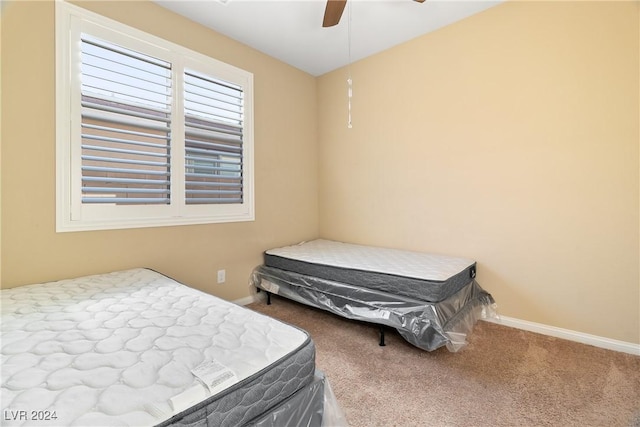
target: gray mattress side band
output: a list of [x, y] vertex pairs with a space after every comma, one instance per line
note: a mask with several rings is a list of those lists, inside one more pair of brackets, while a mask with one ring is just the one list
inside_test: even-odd
[[226, 390], [222, 394], [215, 395], [162, 423], [158, 426], [218, 427], [247, 425], [250, 421], [271, 410], [290, 397], [313, 382], [315, 371], [315, 344], [309, 337], [304, 344], [288, 355], [250, 377]]
[[476, 263], [471, 265], [445, 281], [433, 281], [376, 272], [338, 267], [334, 266], [312, 263], [264, 253], [264, 262], [266, 266], [324, 279], [408, 297], [427, 302], [436, 302], [444, 300], [453, 295], [469, 283], [475, 276]]
[[325, 392], [325, 375], [320, 371], [316, 370], [316, 374], [312, 383], [299, 390], [288, 399], [280, 403], [266, 413], [248, 423], [247, 427], [273, 427], [292, 426], [321, 427], [323, 424]]

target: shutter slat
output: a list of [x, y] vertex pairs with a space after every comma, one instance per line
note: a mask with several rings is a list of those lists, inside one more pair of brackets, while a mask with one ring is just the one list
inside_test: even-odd
[[146, 156], [168, 158], [170, 154], [168, 154], [165, 149], [165, 153], [161, 153], [148, 151], [142, 151], [126, 149], [115, 148], [104, 146], [99, 146], [82, 144], [82, 149], [94, 151], [122, 154], [126, 156]]
[[[170, 137], [166, 135], [146, 133], [105, 126], [92, 125], [84, 122], [81, 126], [86, 129], [89, 129], [102, 132], [106, 132], [137, 136], [146, 139], [158, 139], [166, 141], [170, 140]], [[127, 140], [129, 143], [139, 145], [159, 145], [157, 144], [147, 143], [143, 143], [133, 140]], [[107, 138], [105, 137], [101, 137], [97, 135], [84, 134], [81, 136], [96, 139]], [[166, 145], [166, 142], [165, 143], [162, 145]]]
[[[85, 88], [90, 88], [104, 90], [106, 86], [111, 91], [113, 91], [113, 84], [124, 86], [134, 89], [136, 92], [143, 93], [161, 95], [166, 97], [168, 95], [166, 84], [163, 84], [138, 78], [128, 74], [108, 70], [104, 70], [110, 73], [106, 75], [100, 75], [97, 73], [84, 72], [82, 76], [88, 78], [84, 84]], [[92, 82], [93, 84], [87, 83]]]
[[129, 198], [119, 197], [86, 197], [82, 196], [82, 203], [111, 204], [168, 204], [171, 200], [168, 198], [139, 198], [133, 197]]
[[213, 82], [203, 76], [197, 76], [191, 71], [187, 71], [185, 78], [185, 82], [188, 83], [189, 93], [212, 93], [224, 95], [224, 96], [235, 99], [239, 103], [243, 98], [243, 92], [241, 87], [235, 86], [230, 86], [221, 81]]
[[243, 202], [243, 198], [200, 198], [192, 197], [188, 199], [188, 204], [238, 204]]
[[228, 106], [225, 108], [230, 108], [234, 111], [238, 111], [242, 106], [242, 96], [235, 96], [212, 90], [203, 89], [199, 90], [194, 90], [198, 85], [190, 84], [185, 90], [185, 98], [205, 105], [210, 105], [212, 101], [218, 104]]
[[[82, 166], [82, 171], [93, 172], [98, 172], [102, 174], [115, 173], [137, 175], [146, 175], [161, 176], [170, 177], [170, 172], [163, 170], [158, 170], [136, 169], [121, 168], [100, 166]], [[104, 179], [108, 182], [108, 177]], [[85, 177], [83, 174], [83, 179]]]
[[168, 168], [170, 163], [166, 162], [157, 162], [149, 161], [137, 160], [122, 158], [115, 158], [99, 156], [82, 155], [82, 159], [92, 161], [110, 163], [118, 163], [134, 165], [154, 166], [159, 167], [164, 167]]
[[[224, 111], [231, 112], [241, 118], [242, 112], [242, 106], [237, 103], [224, 101], [216, 98], [203, 96], [198, 94], [192, 93], [187, 93], [187, 97], [186, 95], [184, 100], [192, 104], [192, 108], [189, 108], [198, 111], [198, 109], [193, 107], [199, 105], [207, 108], [208, 110], [212, 104], [216, 104], [216, 110], [220, 111]], [[205, 111], [207, 110], [199, 110], [201, 111]]]
[[[127, 120], [121, 116], [116, 117], [112, 114], [108, 115], [101, 112], [87, 110], [82, 112], [83, 121], [82, 126], [88, 126], [88, 124], [84, 122], [84, 119], [101, 122], [115, 126], [119, 125], [123, 127], [119, 128], [104, 126], [111, 131], [115, 131], [126, 132], [127, 128], [132, 127], [150, 130], [156, 130], [162, 132], [168, 133], [170, 129], [165, 123], [165, 125], [140, 121], [141, 120], [136, 121], [133, 119]], [[169, 120], [161, 120], [162, 122], [169, 123]]]
[[221, 147], [215, 146], [210, 149], [202, 148], [191, 147], [187, 148], [187, 156], [192, 155], [190, 156], [196, 157], [200, 154], [207, 158], [211, 159], [211, 156], [215, 156], [215, 158], [219, 158], [220, 156], [237, 158], [242, 160], [242, 151], [237, 151], [231, 152], [224, 150], [227, 147]]
[[219, 140], [211, 140], [215, 142], [202, 141], [193, 139], [188, 139], [184, 141], [188, 144], [186, 148], [187, 152], [193, 151], [196, 152], [199, 150], [203, 150], [202, 152], [214, 153], [219, 154], [224, 154], [225, 156], [242, 155], [242, 145], [218, 144]]
[[142, 92], [138, 90], [136, 86], [115, 82], [113, 82], [107, 94], [105, 89], [88, 84], [85, 84], [85, 93], [89, 94], [93, 94], [97, 96], [118, 96], [119, 99], [135, 105], [147, 105], [152, 104], [159, 108], [158, 111], [167, 111], [167, 105], [158, 101], [158, 97], [166, 97], [168, 94], [156, 93], [149, 91]]
[[128, 184], [148, 184], [153, 183], [153, 185], [169, 185], [171, 181], [165, 180], [152, 180], [146, 179], [124, 178], [119, 178], [110, 176], [105, 178], [106, 177], [100, 177], [86, 176], [82, 178], [82, 182], [99, 182], [111, 184], [115, 183]]
[[[161, 122], [170, 123], [170, 118], [167, 113], [168, 112], [151, 108], [145, 109], [150, 112], [139, 112], [132, 109], [125, 109], [102, 104], [88, 102], [82, 101], [82, 107], [100, 111], [122, 114], [128, 116], [157, 121]], [[110, 121], [103, 116], [102, 120]], [[160, 114], [156, 115], [151, 113], [156, 112]], [[85, 115], [83, 111], [83, 116]]]
[[[82, 42], [95, 47], [103, 51], [110, 51], [138, 61], [143, 61], [161, 68], [170, 69], [170, 64], [165, 61], [137, 52], [134, 52], [130, 50], [91, 36], [86, 34], [82, 34]], [[85, 53], [85, 49], [83, 49], [83, 54]]]
[[191, 165], [186, 168], [197, 170], [200, 172], [208, 171], [212, 173], [210, 179], [221, 179], [237, 177], [241, 177], [241, 172], [236, 169], [232, 169], [221, 167], [210, 166], [198, 165]]
[[235, 95], [239, 99], [241, 98], [243, 92], [242, 87], [229, 82], [226, 82], [222, 80], [213, 78], [204, 74], [189, 70], [185, 74], [185, 80], [189, 85], [191, 87], [195, 87], [204, 89], [208, 91], [218, 91], [221, 93], [227, 93]]
[[211, 196], [218, 195], [241, 194], [241, 192], [237, 190], [187, 190], [187, 194], [207, 194]]
[[[83, 65], [95, 71], [93, 73], [85, 72], [82, 73], [96, 77], [103, 78], [96, 75], [99, 74], [96, 70], [101, 70], [121, 76], [148, 83], [158, 87], [159, 90], [167, 85], [161, 83], [162, 80], [169, 77], [168, 69], [161, 72], [154, 72], [151, 70], [115, 61], [97, 57], [87, 53]], [[88, 61], [91, 59], [98, 59], [95, 61]], [[128, 69], [131, 73], [126, 72]]]
[[185, 105], [187, 105], [191, 114], [195, 114], [200, 117], [210, 118], [218, 120], [223, 123], [241, 123], [242, 119], [242, 113], [233, 112], [220, 108], [210, 109], [200, 108], [192, 102], [185, 100]]
[[218, 122], [210, 119], [206, 122], [202, 122], [201, 118], [196, 118], [192, 116], [188, 115], [186, 118], [186, 126], [191, 129], [199, 129], [222, 133], [240, 136], [241, 138], [243, 128], [241, 123], [237, 124]]
[[168, 194], [171, 192], [167, 189], [138, 188], [122, 187], [83, 187], [83, 193], [123, 193], [121, 192], [130, 193], [137, 193], [160, 194]]
[[229, 182], [219, 182], [197, 181], [187, 181], [187, 183], [191, 186], [196, 187], [196, 186], [200, 187], [204, 186], [205, 187], [212, 186], [219, 187], [236, 188], [240, 188], [242, 187], [242, 183], [238, 181], [238, 182], [233, 183]]
[[[242, 183], [240, 176], [233, 177], [231, 176], [226, 176], [222, 177], [209, 174], [205, 174], [196, 172], [192, 172], [186, 171], [188, 172], [184, 175], [188, 178], [196, 179], [196, 178], [200, 179], [219, 180], [224, 180], [224, 182], [231, 181], [235, 182]], [[193, 169], [192, 167], [187, 169]], [[197, 180], [193, 182], [198, 182]]]

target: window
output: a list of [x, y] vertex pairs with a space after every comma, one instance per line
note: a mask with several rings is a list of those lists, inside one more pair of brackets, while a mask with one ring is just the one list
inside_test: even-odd
[[253, 165], [252, 74], [63, 2], [56, 2], [57, 91], [57, 231], [70, 231], [254, 220], [253, 191]]

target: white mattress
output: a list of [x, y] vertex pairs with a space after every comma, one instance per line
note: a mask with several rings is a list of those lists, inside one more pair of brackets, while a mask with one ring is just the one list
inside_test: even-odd
[[266, 254], [310, 263], [355, 270], [366, 271], [431, 281], [445, 281], [475, 264], [474, 260], [465, 258], [394, 249], [358, 245], [319, 239], [290, 246], [267, 250]]
[[[158, 273], [143, 268], [120, 272], [2, 290], [2, 339], [1, 344], [3, 425], [73, 425], [84, 426], [107, 425], [155, 425], [189, 407], [257, 373], [303, 345], [309, 339], [306, 333], [276, 320], [182, 285]], [[191, 371], [209, 362], [226, 372], [227, 380], [218, 386], [206, 387]], [[39, 420], [48, 416], [50, 421]]]

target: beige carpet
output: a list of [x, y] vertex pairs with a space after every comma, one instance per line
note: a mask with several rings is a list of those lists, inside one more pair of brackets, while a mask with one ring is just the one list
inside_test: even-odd
[[271, 307], [260, 301], [247, 307], [300, 327], [310, 333], [317, 346], [317, 365], [326, 375], [350, 426], [640, 426], [640, 357], [606, 350], [481, 321], [476, 325], [465, 349], [457, 353], [450, 353], [445, 347], [428, 353], [405, 342], [393, 329], [386, 330], [387, 347], [378, 346], [378, 326], [349, 320], [274, 296]]

